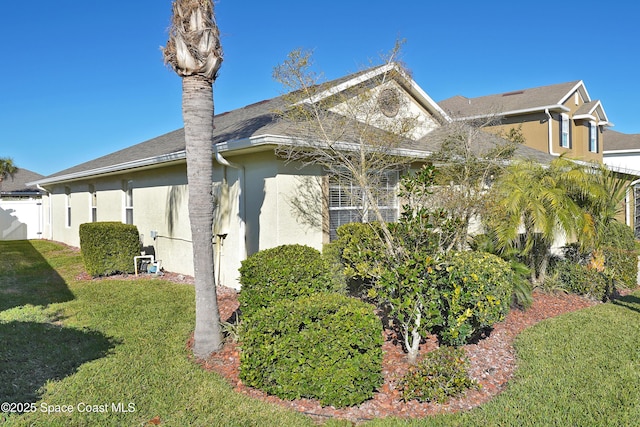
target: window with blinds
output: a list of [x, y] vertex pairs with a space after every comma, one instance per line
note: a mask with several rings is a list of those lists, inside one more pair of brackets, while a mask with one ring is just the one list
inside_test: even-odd
[[[354, 222], [368, 222], [377, 220], [374, 210], [367, 206], [367, 200], [362, 188], [356, 185], [350, 180], [334, 176], [329, 178], [329, 230], [331, 242], [337, 238], [336, 230], [343, 224]], [[398, 211], [397, 200], [397, 192], [398, 172], [388, 172], [380, 175], [376, 187], [372, 189], [379, 211], [386, 222], [392, 222], [397, 220]]]

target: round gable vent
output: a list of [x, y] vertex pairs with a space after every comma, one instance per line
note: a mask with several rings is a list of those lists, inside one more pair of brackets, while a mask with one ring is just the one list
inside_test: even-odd
[[396, 89], [388, 88], [383, 90], [382, 90], [378, 97], [378, 105], [381, 112], [386, 116], [391, 118], [396, 116], [398, 114], [400, 107], [400, 94]]

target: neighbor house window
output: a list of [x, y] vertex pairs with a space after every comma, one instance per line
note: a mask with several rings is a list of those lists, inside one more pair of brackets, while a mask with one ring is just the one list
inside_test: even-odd
[[[353, 222], [368, 222], [377, 220], [375, 212], [367, 203], [366, 197], [361, 188], [348, 179], [334, 176], [329, 178], [329, 234], [332, 241], [337, 238], [337, 230], [341, 225]], [[373, 191], [379, 211], [386, 222], [394, 222], [397, 218], [398, 210], [396, 194], [397, 190], [398, 172], [390, 172], [381, 175]]]
[[70, 187], [65, 187], [65, 226], [69, 228], [70, 226], [71, 228], [71, 191]]
[[561, 147], [566, 148], [570, 148], [570, 129], [569, 116], [566, 114], [561, 114], [561, 139], [560, 143]]
[[124, 215], [126, 224], [133, 224], [133, 181], [124, 181], [124, 198], [125, 204], [124, 202], [125, 210]]
[[89, 185], [90, 201], [90, 208], [91, 222], [97, 222], [97, 193], [94, 185]]
[[597, 127], [595, 122], [591, 121], [589, 124], [589, 151], [595, 153], [599, 152], [598, 151], [598, 127]]

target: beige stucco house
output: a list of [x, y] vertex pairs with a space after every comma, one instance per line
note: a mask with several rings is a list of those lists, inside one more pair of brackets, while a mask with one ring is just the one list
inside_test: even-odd
[[[238, 288], [238, 267], [247, 256], [260, 250], [284, 244], [305, 244], [320, 250], [331, 239], [340, 224], [357, 220], [359, 206], [351, 206], [341, 195], [342, 188], [331, 184], [320, 166], [287, 161], [278, 155], [278, 149], [315, 136], [301, 132], [273, 113], [286, 107], [286, 97], [278, 97], [215, 116], [213, 184], [216, 202], [215, 238], [218, 284]], [[137, 225], [146, 252], [155, 254], [166, 270], [191, 275], [193, 271], [191, 239], [187, 206], [188, 188], [186, 174], [184, 131], [180, 129], [158, 137], [56, 173], [34, 182], [47, 192], [44, 198], [46, 238], [79, 247], [79, 224], [95, 221], [120, 221]], [[387, 64], [320, 85], [314, 97], [299, 102], [326, 107], [329, 114], [344, 115], [348, 109], [344, 100], [365, 93], [380, 101], [373, 121], [357, 114], [354, 119], [370, 123], [393, 123], [409, 115], [416, 125], [400, 148], [403, 155], [413, 157], [418, 164], [431, 154], [438, 142], [429, 136], [452, 119], [396, 64]], [[387, 220], [397, 219], [399, 205], [395, 196], [398, 175], [385, 179], [382, 191], [387, 193], [384, 210]], [[340, 142], [346, 149], [357, 141], [356, 133], [346, 129]], [[522, 146], [520, 155], [538, 157], [545, 154]], [[487, 144], [496, 136], [486, 134]]]

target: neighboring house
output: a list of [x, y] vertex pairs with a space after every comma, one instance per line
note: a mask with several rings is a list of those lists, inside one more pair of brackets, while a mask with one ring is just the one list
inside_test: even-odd
[[26, 184], [44, 177], [29, 170], [19, 168], [13, 176], [8, 176], [0, 182], [0, 240], [13, 240], [36, 239], [42, 238], [43, 226], [42, 191], [35, 186]]
[[496, 121], [489, 128], [492, 132], [507, 131], [511, 128], [521, 127], [527, 146], [555, 156], [565, 153], [569, 156], [576, 159], [601, 162], [604, 142], [604, 129], [611, 126], [600, 101], [591, 99], [582, 80], [565, 83], [526, 89], [473, 98], [468, 98], [458, 95], [438, 103], [454, 120]]
[[633, 174], [640, 175], [640, 134], [626, 134], [611, 130], [606, 131], [606, 142], [603, 153], [603, 159], [604, 163], [617, 169], [623, 171], [628, 171]]
[[[293, 144], [298, 140], [311, 137], [273, 113], [286, 107], [285, 97], [278, 97], [215, 116], [213, 185], [216, 202], [215, 234], [217, 281], [225, 286], [238, 287], [238, 269], [243, 259], [259, 250], [292, 243], [305, 244], [320, 250], [332, 237], [340, 224], [354, 220], [360, 207], [351, 205], [340, 193], [342, 188], [328, 180], [322, 167], [287, 161], [277, 154], [277, 148]], [[181, 129], [54, 174], [35, 182], [47, 191], [44, 208], [49, 212], [45, 237], [79, 247], [78, 229], [80, 224], [93, 221], [120, 221], [137, 225], [146, 252], [153, 252], [167, 270], [187, 274], [193, 273], [191, 238], [187, 205], [188, 190], [186, 172], [184, 131]], [[342, 114], [344, 107], [338, 94], [352, 96], [367, 90], [380, 100], [380, 120], [396, 120], [404, 115], [417, 119], [418, 125], [402, 150], [420, 162], [429, 156], [435, 143], [427, 138], [431, 132], [450, 120], [438, 105], [401, 69], [392, 64], [357, 73], [320, 86], [320, 93], [307, 103], [323, 101], [332, 115]], [[399, 206], [396, 194], [398, 175], [385, 179], [380, 193], [388, 193], [383, 211], [389, 220], [397, 219]], [[345, 132], [345, 149], [358, 141], [352, 132]], [[403, 100], [399, 109], [386, 102], [396, 97]], [[540, 155], [534, 150], [522, 147], [521, 155]]]
[[[640, 177], [640, 134], [626, 134], [611, 130], [606, 131], [606, 143], [603, 154], [603, 160], [606, 165], [615, 170], [624, 173]], [[633, 193], [628, 199], [626, 210], [627, 225], [628, 224], [633, 226], [636, 237], [640, 237], [640, 180], [634, 180], [633, 185]]]
[[[610, 130], [613, 125], [609, 120], [600, 101], [591, 99], [582, 80], [473, 98], [457, 96], [439, 102], [440, 106], [455, 120], [491, 123], [486, 129], [497, 133], [520, 127], [527, 146], [554, 156], [564, 155], [582, 161], [604, 163], [611, 166], [616, 165], [615, 170], [625, 175], [625, 179], [635, 181], [640, 175], [640, 157], [636, 157], [640, 151], [639, 135], [626, 135]], [[619, 217], [636, 230], [636, 234], [640, 236], [640, 198], [634, 198], [631, 193], [625, 202], [624, 210], [625, 214]], [[636, 153], [624, 152], [635, 143]]]

